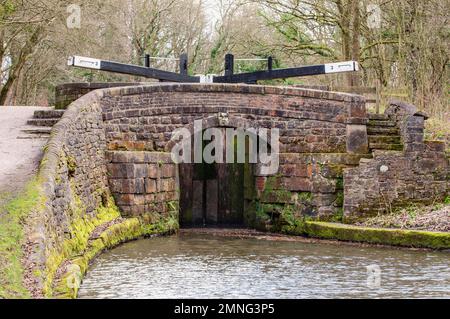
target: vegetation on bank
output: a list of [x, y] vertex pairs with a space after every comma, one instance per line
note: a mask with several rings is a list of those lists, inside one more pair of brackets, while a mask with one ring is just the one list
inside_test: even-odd
[[38, 186], [39, 182], [35, 179], [28, 184], [22, 194], [6, 203], [3, 207], [0, 207], [0, 298], [25, 298], [30, 296], [29, 292], [24, 286], [23, 277], [24, 279], [24, 273], [21, 261], [23, 254], [22, 246], [24, 243], [24, 221], [31, 211], [44, 204], [44, 202], [40, 194]]
[[[100, 207], [97, 211], [96, 217], [90, 218], [83, 215], [83, 204], [76, 198], [73, 206], [75, 210], [71, 213], [75, 218], [71, 224], [70, 229], [71, 236], [53, 251], [51, 251], [47, 259], [45, 273], [35, 269], [32, 275], [44, 279], [44, 297], [52, 297], [56, 295], [71, 296], [76, 296], [77, 290], [69, 287], [67, 279], [70, 273], [67, 274], [55, 284], [55, 277], [62, 264], [69, 262], [78, 265], [82, 271], [86, 272], [89, 262], [105, 249], [112, 248], [123, 242], [150, 235], [173, 233], [178, 229], [178, 219], [172, 214], [165, 218], [151, 216], [121, 220], [119, 211], [111, 198], [105, 207]], [[26, 286], [25, 272], [22, 261], [26, 247], [26, 237], [24, 229], [26, 219], [30, 216], [32, 212], [39, 211], [44, 208], [45, 200], [40, 189], [40, 181], [36, 178], [29, 183], [21, 194], [0, 207], [0, 299], [32, 298], [29, 287]], [[101, 229], [104, 225], [108, 226], [98, 235], [93, 236], [97, 229]]]
[[443, 115], [443, 119], [436, 117], [432, 117], [428, 119], [425, 123], [425, 139], [433, 141], [445, 141], [447, 149], [447, 153], [450, 154], [450, 110], [447, 106], [448, 113]]
[[443, 250], [450, 249], [450, 232], [433, 232], [414, 230], [379, 228], [364, 227], [344, 224], [307, 221], [299, 230], [300, 234], [304, 234], [310, 237], [324, 239], [328, 239], [386, 245], [419, 248], [426, 248]]
[[447, 197], [444, 203], [437, 204], [429, 206], [421, 205], [412, 205], [408, 207], [397, 210], [389, 214], [381, 215], [368, 219], [358, 225], [369, 227], [376, 227], [402, 229], [408, 229], [432, 231], [445, 232], [450, 232], [450, 197]]
[[87, 271], [91, 261], [102, 252], [108, 249], [114, 248], [122, 243], [144, 237], [171, 234], [177, 231], [178, 227], [178, 221], [172, 216], [161, 219], [154, 224], [146, 224], [142, 219], [134, 218], [123, 219], [107, 228], [98, 236], [87, 241], [85, 250], [78, 255], [73, 256], [65, 261], [67, 262], [63, 270], [63, 274], [53, 282], [53, 290], [47, 295], [56, 298], [76, 298], [81, 280]]
[[341, 210], [328, 222], [321, 222], [300, 213], [294, 205], [282, 205], [262, 204], [256, 205], [256, 218], [255, 227], [260, 230], [315, 238], [387, 245], [408, 247], [438, 249], [450, 249], [450, 196], [444, 202], [431, 206], [413, 206], [397, 211], [393, 214], [381, 215], [367, 220], [358, 224], [352, 225], [341, 223]]

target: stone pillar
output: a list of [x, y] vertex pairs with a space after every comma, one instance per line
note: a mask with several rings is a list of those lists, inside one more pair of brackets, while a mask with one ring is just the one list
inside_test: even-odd
[[369, 152], [368, 144], [368, 140], [367, 127], [368, 117], [365, 104], [365, 99], [361, 97], [361, 100], [349, 103], [348, 108], [347, 131], [347, 152], [354, 154], [364, 154]]
[[424, 125], [428, 117], [425, 113], [419, 112], [414, 105], [395, 100], [390, 102], [389, 106], [385, 113], [393, 120], [395, 121], [400, 129], [401, 138], [405, 152], [419, 152], [424, 150]]
[[363, 154], [368, 153], [369, 149], [368, 148], [368, 142], [367, 125], [347, 125], [347, 152], [355, 154]]
[[124, 217], [138, 217], [150, 214], [158, 214], [165, 217], [170, 213], [178, 212], [179, 200], [177, 165], [173, 163], [169, 153], [138, 152], [126, 151], [112, 151], [107, 153], [110, 164], [108, 166], [109, 186], [118, 206]]

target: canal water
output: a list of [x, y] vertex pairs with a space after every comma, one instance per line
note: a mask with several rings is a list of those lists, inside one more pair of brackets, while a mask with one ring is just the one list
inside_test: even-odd
[[267, 240], [252, 238], [241, 239], [203, 234], [188, 233], [175, 236], [142, 240], [125, 244], [101, 255], [93, 264], [84, 280], [78, 298], [439, 298], [450, 298], [450, 254], [445, 252], [421, 251], [299, 241]]

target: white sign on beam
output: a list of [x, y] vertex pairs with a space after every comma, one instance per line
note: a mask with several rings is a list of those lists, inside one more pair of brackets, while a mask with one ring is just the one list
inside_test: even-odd
[[200, 83], [214, 83], [214, 76], [217, 76], [213, 74], [201, 75], [203, 74], [199, 74], [195, 76], [200, 77]]
[[77, 56], [72, 56], [74, 57], [70, 57], [68, 61], [68, 65], [71, 66], [82, 67], [92, 69], [98, 69], [98, 71], [101, 67], [101, 60], [92, 58]]
[[359, 66], [358, 62], [352, 61], [349, 61], [345, 62], [331, 63], [325, 64], [325, 73], [328, 74], [333, 73], [350, 72], [359, 71]]

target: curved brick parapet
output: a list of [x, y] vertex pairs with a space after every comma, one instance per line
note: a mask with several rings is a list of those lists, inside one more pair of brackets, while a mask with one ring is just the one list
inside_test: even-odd
[[65, 109], [73, 102], [85, 95], [95, 90], [116, 87], [122, 87], [129, 86], [142, 85], [145, 83], [134, 83], [112, 82], [95, 83], [93, 82], [89, 83], [85, 82], [77, 82], [73, 83], [67, 83], [56, 86], [55, 91], [55, 109]]

